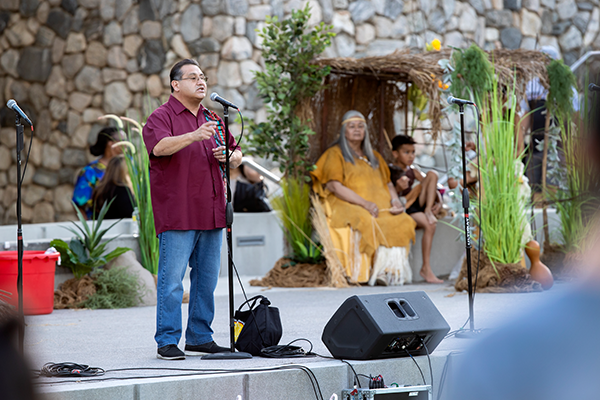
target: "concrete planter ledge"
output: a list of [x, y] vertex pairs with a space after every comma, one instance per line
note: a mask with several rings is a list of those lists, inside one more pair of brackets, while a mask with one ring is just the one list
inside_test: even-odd
[[[284, 236], [276, 212], [266, 213], [235, 213], [233, 229], [233, 249], [234, 261], [240, 275], [255, 276], [263, 276], [274, 266], [276, 261], [285, 254]], [[443, 222], [451, 222], [453, 218], [447, 217], [438, 223], [432, 246], [431, 263], [433, 271], [439, 276], [448, 276], [454, 269], [459, 268], [464, 251], [464, 243], [458, 240], [459, 232]], [[58, 238], [68, 241], [74, 235], [64, 227], [72, 226], [71, 222], [29, 224], [23, 225], [24, 250], [46, 250], [51, 240]], [[132, 219], [122, 219], [105, 235], [105, 240], [119, 236], [106, 247], [110, 250], [119, 247], [129, 247], [135, 252], [137, 259], [141, 260], [137, 236], [137, 226]], [[411, 247], [410, 260], [414, 282], [422, 282], [419, 272], [422, 264], [421, 243], [423, 231], [417, 230], [416, 243]], [[16, 250], [16, 225], [0, 226], [0, 242], [4, 250]], [[558, 228], [561, 224], [554, 208], [548, 210], [551, 240], [555, 242], [559, 241]], [[541, 244], [544, 240], [542, 226], [542, 209], [536, 209], [532, 221], [536, 238]], [[55, 287], [72, 276], [71, 271], [57, 265]], [[221, 259], [221, 276], [227, 276], [227, 249], [224, 231]], [[116, 221], [106, 219], [102, 224], [102, 228], [107, 228]], [[454, 223], [458, 228], [462, 228], [463, 220], [458, 218]]]

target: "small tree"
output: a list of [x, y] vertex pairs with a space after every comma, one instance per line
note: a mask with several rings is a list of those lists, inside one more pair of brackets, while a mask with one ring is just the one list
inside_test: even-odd
[[309, 136], [315, 134], [301, 119], [296, 113], [297, 107], [303, 99], [314, 96], [322, 87], [323, 78], [330, 74], [330, 68], [314, 65], [310, 62], [331, 44], [331, 39], [335, 34], [331, 32], [332, 26], [327, 26], [322, 22], [313, 28], [309, 28], [310, 9], [308, 3], [303, 10], [293, 10], [290, 18], [280, 22], [277, 17], [266, 17], [267, 26], [257, 35], [262, 38], [263, 55], [266, 67], [264, 72], [256, 72], [255, 76], [259, 91], [267, 106], [268, 120], [259, 124], [250, 124], [251, 135], [249, 140], [252, 151], [259, 156], [270, 158], [280, 163], [280, 169], [287, 178], [307, 179], [307, 172], [315, 168], [307, 157], [309, 148]]
[[276, 17], [266, 19], [267, 25], [258, 35], [262, 38], [263, 55], [266, 67], [264, 72], [256, 72], [255, 76], [259, 91], [266, 104], [268, 114], [267, 121], [259, 124], [250, 123], [250, 147], [252, 152], [260, 156], [279, 162], [281, 171], [285, 176], [281, 186], [283, 195], [272, 203], [275, 209], [279, 211], [292, 259], [297, 262], [317, 263], [322, 259], [320, 247], [311, 240], [313, 229], [308, 217], [308, 211], [310, 207], [309, 188], [305, 186], [310, 180], [308, 173], [315, 168], [309, 157], [309, 136], [315, 134], [297, 114], [298, 107], [302, 100], [314, 96], [322, 87], [323, 80], [330, 72], [330, 68], [316, 66], [310, 62], [329, 46], [334, 33], [328, 32], [333, 28], [322, 23], [314, 27], [309, 27], [310, 9], [308, 5], [302, 10], [293, 10], [290, 18], [280, 22]]

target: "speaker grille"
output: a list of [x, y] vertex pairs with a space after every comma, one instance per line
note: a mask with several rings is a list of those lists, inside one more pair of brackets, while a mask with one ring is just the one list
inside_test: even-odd
[[348, 312], [343, 319], [342, 318], [333, 330], [332, 335], [329, 339], [329, 343], [340, 347], [352, 349], [360, 349], [362, 345], [362, 342], [356, 338], [364, 338], [369, 336], [371, 332], [358, 313], [356, 308], [352, 307]]

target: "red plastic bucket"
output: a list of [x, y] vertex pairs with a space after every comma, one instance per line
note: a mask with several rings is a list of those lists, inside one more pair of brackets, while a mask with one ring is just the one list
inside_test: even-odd
[[[49, 314], [53, 311], [54, 295], [54, 287], [55, 269], [56, 263], [59, 257], [59, 253], [49, 254], [44, 254], [44, 251], [23, 251], [23, 306], [24, 314], [29, 315]], [[16, 307], [18, 304], [17, 283], [18, 267], [18, 256], [17, 251], [2, 251], [0, 254], [0, 289], [10, 293], [9, 298], [1, 296], [3, 300]]]

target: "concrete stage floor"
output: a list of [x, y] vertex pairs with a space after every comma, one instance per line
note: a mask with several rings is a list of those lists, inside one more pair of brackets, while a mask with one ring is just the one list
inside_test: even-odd
[[[119, 310], [55, 310], [52, 314], [26, 317], [25, 351], [32, 368], [38, 369], [48, 362], [74, 362], [110, 370], [125, 368], [172, 368], [205, 369], [204, 374], [197, 371], [174, 371], [154, 369], [107, 372], [100, 380], [84, 379], [38, 378], [36, 385], [41, 399], [213, 399], [226, 400], [315, 399], [315, 393], [307, 375], [300, 370], [266, 371], [213, 371], [227, 369], [248, 369], [298, 364], [309, 367], [317, 378], [324, 398], [329, 400], [334, 392], [341, 397], [341, 389], [352, 387], [353, 375], [349, 367], [341, 361], [317, 357], [290, 359], [270, 359], [255, 357], [249, 360], [209, 361], [190, 356], [185, 361], [164, 361], [156, 358], [156, 345], [153, 338], [155, 326], [155, 307], [139, 307]], [[459, 329], [468, 317], [468, 296], [464, 293], [456, 293], [449, 283], [434, 285], [418, 284], [399, 287], [355, 287], [346, 289], [306, 288], [293, 289], [252, 287], [247, 283], [251, 277], [242, 277], [248, 295], [263, 294], [280, 310], [284, 333], [280, 345], [298, 338], [310, 339], [317, 354], [330, 355], [321, 338], [323, 327], [345, 299], [354, 294], [392, 293], [425, 290], [453, 330]], [[475, 328], [493, 328], [538, 305], [566, 289], [568, 284], [558, 284], [549, 292], [520, 294], [477, 294], [475, 300]], [[422, 385], [421, 375], [410, 358], [395, 358], [386, 360], [350, 361], [359, 374], [383, 375], [386, 384]], [[434, 385], [433, 399], [437, 399], [443, 370], [451, 355], [457, 355], [472, 341], [465, 339], [450, 338], [443, 341], [432, 354]], [[221, 278], [216, 292], [216, 316], [213, 326], [217, 343], [224, 345], [229, 344], [227, 278]], [[415, 357], [422, 369], [428, 385], [430, 381], [427, 357]], [[244, 300], [236, 281], [235, 308]], [[183, 307], [184, 324], [187, 317], [187, 303]], [[177, 374], [195, 374], [188, 376], [171, 376]], [[298, 343], [307, 349], [308, 343]], [[361, 379], [363, 386], [367, 385], [366, 379]], [[180, 349], [185, 345], [182, 338]]]

